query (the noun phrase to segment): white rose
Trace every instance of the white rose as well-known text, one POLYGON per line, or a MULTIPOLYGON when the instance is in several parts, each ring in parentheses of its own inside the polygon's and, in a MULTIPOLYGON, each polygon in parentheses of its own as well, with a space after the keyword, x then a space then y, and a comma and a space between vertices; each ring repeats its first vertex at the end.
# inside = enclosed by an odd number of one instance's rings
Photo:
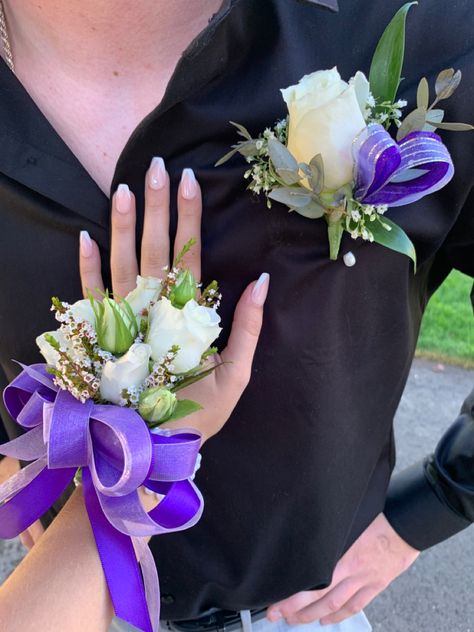
POLYGON ((369 84, 363 73, 359 72, 348 83, 342 80, 337 68, 329 70, 319 71, 303 77, 297 85, 291 86, 281 91, 289 112, 288 149, 299 162, 309 163, 314 156, 321 153, 324 163, 325 189, 335 190, 352 181, 353 175, 353 161, 352 148, 354 139, 366 126, 364 114, 369 93, 369 84))
POLYGON ((122 397, 123 388, 140 387, 149 374, 149 363, 151 352, 151 348, 148 344, 138 343, 134 343, 122 357, 115 361, 109 361, 105 363, 102 374, 100 384, 100 393, 102 398, 114 404, 119 404, 122 397))
POLYGON ((85 321, 89 323, 93 326, 95 326, 95 314, 89 299, 83 299, 74 303, 71 307, 71 311, 74 318, 76 322, 85 321))
POLYGON ((188 301, 183 309, 175 308, 168 299, 163 298, 153 306, 150 312, 150 325, 146 342, 152 347, 152 358, 158 362, 174 345, 178 345, 180 349, 174 361, 174 368, 177 373, 186 372, 198 366, 202 355, 217 338, 221 330, 219 326, 220 317, 214 309, 200 305, 194 300, 188 301))
POLYGON ((137 276, 136 283, 136 288, 129 293, 125 298, 136 315, 140 315, 143 310, 149 307, 149 303, 157 299, 161 289, 161 281, 154 277, 147 277, 137 276))
POLYGON ((62 348, 67 349, 68 347, 67 343, 60 329, 54 331, 46 332, 36 338, 36 343, 42 356, 43 356, 47 364, 56 367, 59 359, 59 354, 50 344, 46 339, 46 336, 49 335, 55 339, 59 343, 62 348))

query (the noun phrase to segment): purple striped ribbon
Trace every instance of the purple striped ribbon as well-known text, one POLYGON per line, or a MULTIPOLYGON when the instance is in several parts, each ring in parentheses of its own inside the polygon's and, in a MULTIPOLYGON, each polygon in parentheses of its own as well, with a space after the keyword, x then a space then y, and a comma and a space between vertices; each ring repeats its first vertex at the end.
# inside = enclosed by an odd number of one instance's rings
POLYGON ((418 131, 410 133, 397 143, 380 124, 370 124, 354 142, 355 184, 354 198, 363 204, 385 204, 389 206, 400 206, 412 203, 444 187, 454 176, 454 167, 449 152, 437 134, 426 131, 418 131))
POLYGON ((198 431, 182 429, 169 432, 167 436, 151 433, 143 419, 133 410, 112 405, 96 405, 90 400, 82 404, 69 393, 56 388, 44 364, 22 366, 22 371, 4 391, 4 402, 8 412, 26 432, 21 436, 0 446, 0 454, 32 462, 0 486, 0 538, 14 538, 45 513, 71 483, 78 467, 82 467, 84 499, 116 615, 144 632, 155 632, 159 625, 159 586, 157 570, 149 548, 144 542, 143 537, 187 529, 199 521, 203 508, 202 496, 190 479, 193 474, 201 439, 198 431), (148 513, 142 507, 137 490, 142 485, 165 496, 155 509, 148 513))

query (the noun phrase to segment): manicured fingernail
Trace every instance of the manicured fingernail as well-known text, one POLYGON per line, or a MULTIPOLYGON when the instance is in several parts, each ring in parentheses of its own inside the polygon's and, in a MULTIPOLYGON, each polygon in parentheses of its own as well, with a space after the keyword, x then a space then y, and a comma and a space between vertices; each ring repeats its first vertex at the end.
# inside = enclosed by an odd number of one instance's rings
POLYGON ((181 192, 182 196, 186 199, 192 199, 196 196, 197 192, 197 182, 193 170, 189 168, 185 168, 182 173, 181 184, 181 192))
POLYGON ((282 613, 277 609, 275 610, 270 610, 268 616, 271 622, 275 622, 281 619, 282 617, 282 613))
POLYGON ((92 241, 88 232, 84 230, 80 232, 80 254, 84 257, 89 258, 93 253, 93 248, 92 241))
POLYGON ((161 189, 165 186, 166 182, 166 172, 164 162, 161 157, 153 157, 150 167, 149 172, 149 185, 151 189, 157 190, 161 189))
POLYGON ((131 201, 131 195, 130 190, 127 184, 119 184, 117 189, 116 196, 116 207, 118 212, 125 214, 130 211, 131 201))
POLYGON ((252 290, 251 297, 254 304, 258 306, 262 306, 265 302, 268 293, 269 285, 269 281, 270 277, 268 273, 262 273, 254 286, 252 290))

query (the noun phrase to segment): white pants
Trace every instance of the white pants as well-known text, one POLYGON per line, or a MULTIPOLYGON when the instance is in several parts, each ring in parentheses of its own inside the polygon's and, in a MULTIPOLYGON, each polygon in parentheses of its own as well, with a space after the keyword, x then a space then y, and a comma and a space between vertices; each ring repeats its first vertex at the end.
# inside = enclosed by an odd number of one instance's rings
MULTIPOLYGON (((255 622, 251 622, 249 611, 241 611, 241 617, 242 623, 241 632, 311 632, 315 631, 326 632, 371 632, 372 628, 364 613, 362 612, 338 624, 322 626, 317 622, 290 626, 284 619, 274 623, 269 622, 265 617, 255 622)), ((108 632, 129 632, 134 628, 116 619, 108 632)), ((170 632, 171 625, 168 627, 165 621, 160 627, 160 632, 170 632)))

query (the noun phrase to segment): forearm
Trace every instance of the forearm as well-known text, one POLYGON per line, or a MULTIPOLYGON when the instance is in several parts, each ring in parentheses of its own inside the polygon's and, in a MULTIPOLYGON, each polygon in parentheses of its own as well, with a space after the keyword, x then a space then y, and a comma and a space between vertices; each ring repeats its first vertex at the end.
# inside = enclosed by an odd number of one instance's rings
POLYGON ((415 548, 423 550, 444 540, 470 525, 474 520, 474 390, 464 404, 459 416, 440 440, 434 454, 417 464, 395 476, 390 484, 384 513, 391 524, 401 537, 415 548))
POLYGON ((82 491, 79 487, 73 494, 64 508, 45 534, 14 572, 0 588, 0 621, 5 632, 47 630, 51 632, 83 632, 105 632, 109 627, 113 614, 109 594, 82 497, 82 491))

